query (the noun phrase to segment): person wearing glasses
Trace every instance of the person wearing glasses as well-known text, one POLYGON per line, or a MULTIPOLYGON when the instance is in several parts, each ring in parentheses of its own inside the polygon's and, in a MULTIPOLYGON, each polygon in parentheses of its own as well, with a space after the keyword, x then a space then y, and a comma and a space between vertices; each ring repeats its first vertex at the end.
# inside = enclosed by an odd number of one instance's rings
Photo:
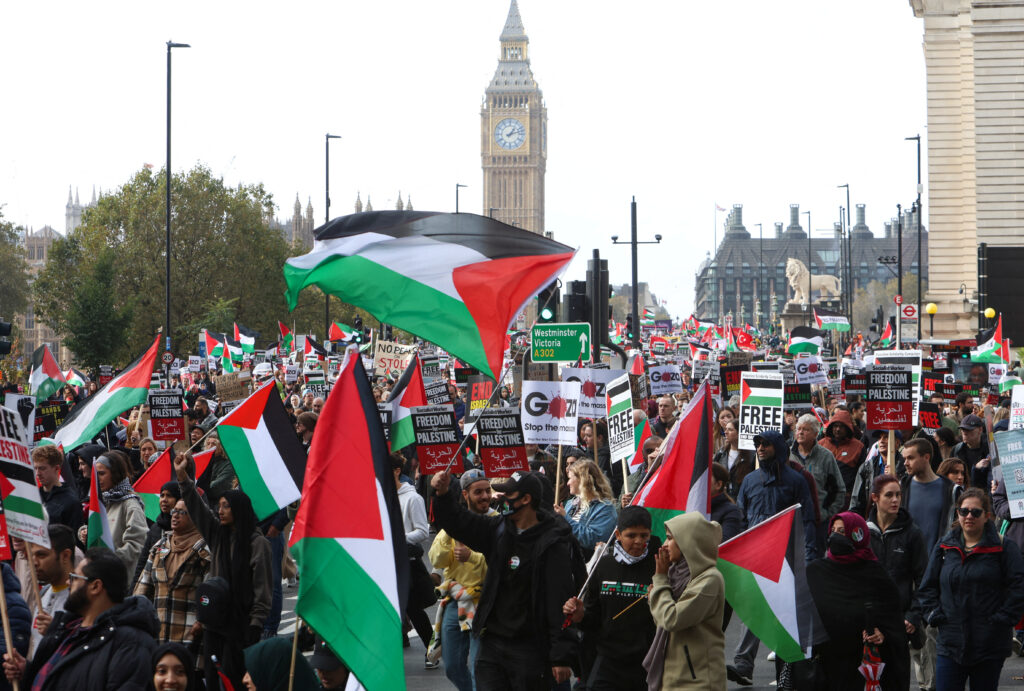
POLYGON ((1013 626, 1024 613, 1024 562, 1016 542, 1002 540, 992 521, 992 508, 989 496, 980 488, 971 488, 961 493, 956 504, 957 523, 934 547, 918 596, 926 621, 938 629, 936 675, 938 691, 963 690, 969 680, 972 691, 997 690, 1004 660, 1011 652, 1013 626))
POLYGON ((145 597, 155 604, 160 625, 158 643, 175 642, 190 645, 200 628, 196 618, 196 589, 210 571, 211 554, 206 542, 190 518, 184 501, 179 499, 170 511, 170 531, 164 533, 148 553, 146 563, 133 594, 145 597))

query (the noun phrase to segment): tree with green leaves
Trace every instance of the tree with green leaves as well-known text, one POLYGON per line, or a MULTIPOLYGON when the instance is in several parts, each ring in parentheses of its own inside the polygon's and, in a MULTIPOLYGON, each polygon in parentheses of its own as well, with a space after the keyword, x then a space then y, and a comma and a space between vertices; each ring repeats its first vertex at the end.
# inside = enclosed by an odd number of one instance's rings
POLYGON ((15 314, 22 314, 27 309, 30 292, 30 282, 23 244, 19 233, 24 232, 24 228, 18 227, 3 218, 2 207, 0 207, 0 298, 0 319, 11 322, 15 314))
POLYGON ((116 361, 123 341, 132 320, 131 303, 118 304, 109 288, 116 263, 113 250, 107 249, 102 251, 85 275, 80 278, 76 291, 70 298, 66 316, 67 336, 64 344, 76 354, 77 362, 93 371, 97 371, 100 365, 116 361))
MULTIPOLYGON (((853 307, 853 331, 867 332, 871 325, 871 321, 876 315, 877 307, 882 306, 885 319, 896 314, 897 307, 893 301, 898 285, 897 278, 893 277, 884 283, 875 279, 856 291, 853 307)), ((917 304, 917 278, 915 274, 908 272, 903 275, 903 303, 908 304, 917 304)), ((927 279, 922 279, 922 291, 927 292, 927 279)), ((879 334, 874 334, 872 338, 877 338, 879 334)))

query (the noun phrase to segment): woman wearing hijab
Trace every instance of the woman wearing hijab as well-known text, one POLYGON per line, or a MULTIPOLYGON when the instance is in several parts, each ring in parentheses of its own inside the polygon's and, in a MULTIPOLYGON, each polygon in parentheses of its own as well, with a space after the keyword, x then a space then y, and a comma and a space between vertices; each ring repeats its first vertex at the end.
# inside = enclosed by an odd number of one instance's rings
POLYGON ((192 456, 186 453, 175 458, 174 465, 184 501, 190 517, 206 541, 212 558, 210 578, 222 578, 227 581, 229 596, 227 621, 223 631, 205 630, 203 643, 204 667, 209 688, 217 688, 216 669, 209 656, 217 654, 225 673, 239 689, 243 670, 242 649, 259 641, 271 604, 271 552, 269 543, 256 527, 257 521, 249 497, 239 490, 228 490, 220 498, 216 516, 196 492, 194 480, 186 473, 192 456))
POLYGON ((251 691, 288 691, 289 687, 296 691, 316 691, 321 688, 316 676, 305 657, 301 655, 296 656, 293 687, 289 686, 290 668, 292 656, 292 644, 289 638, 274 637, 263 641, 246 649, 244 656, 247 671, 244 678, 245 688, 251 691))
POLYGON ((722 528, 716 523, 707 520, 698 512, 688 512, 669 519, 665 524, 666 542, 657 552, 652 588, 649 593, 649 604, 652 616, 657 627, 652 645, 642 665, 647 670, 648 690, 693 688, 724 691, 726 687, 725 637, 722 630, 725 602, 724 580, 716 565, 722 528))
POLYGON ((166 643, 156 648, 151 658, 153 673, 152 683, 150 687, 151 691, 195 691, 199 689, 195 676, 195 663, 193 657, 186 647, 179 643, 166 643))
POLYGON ((865 644, 876 647, 885 666, 881 679, 881 688, 905 691, 909 685, 909 654, 902 606, 896 585, 872 551, 868 526, 861 516, 852 512, 842 512, 832 519, 826 558, 813 561, 806 568, 808 585, 815 604, 829 637, 829 641, 814 646, 814 654, 820 658, 828 688, 837 691, 862 691, 865 687, 865 679, 858 670, 863 658, 865 644))

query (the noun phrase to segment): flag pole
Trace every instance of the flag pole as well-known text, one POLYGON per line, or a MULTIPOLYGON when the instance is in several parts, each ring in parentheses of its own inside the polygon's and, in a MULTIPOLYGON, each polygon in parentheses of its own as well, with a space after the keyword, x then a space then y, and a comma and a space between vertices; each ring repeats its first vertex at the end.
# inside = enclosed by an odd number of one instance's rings
POLYGON ((290 662, 289 676, 288 691, 293 691, 294 686, 295 668, 297 656, 297 645, 299 632, 302 622, 301 618, 296 617, 296 623, 295 630, 293 634, 293 639, 290 662))
MULTIPOLYGON (((31 585, 36 601, 38 612, 43 612, 43 609, 37 575, 33 560, 29 550, 29 542, 23 540, 23 548, 29 568, 31 585)), ((57 557, 59 561, 59 555, 57 557)))
MULTIPOLYGON (((2 618, 2 628, 7 646, 8 651, 13 661, 15 652, 6 602, 6 595, 3 584, 3 579, 0 577, 0 618, 2 618)), ((11 683, 14 691, 19 691, 19 681, 12 678, 11 683)))
POLYGON ((556 469, 555 498, 554 502, 556 506, 559 505, 559 497, 562 478, 562 469, 563 447, 559 443, 558 448, 557 462, 556 469))

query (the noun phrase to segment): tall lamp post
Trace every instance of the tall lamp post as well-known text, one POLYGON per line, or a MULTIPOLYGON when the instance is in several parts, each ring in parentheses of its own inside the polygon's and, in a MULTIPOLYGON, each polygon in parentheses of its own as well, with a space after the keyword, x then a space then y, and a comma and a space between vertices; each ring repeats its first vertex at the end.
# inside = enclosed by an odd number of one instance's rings
MULTIPOLYGON (((330 197, 329 176, 330 168, 329 145, 331 140, 341 138, 341 135, 334 135, 327 133, 325 135, 325 224, 330 221, 330 208, 331 202, 330 197)), ((325 290, 325 329, 323 337, 325 341, 328 339, 330 331, 330 317, 329 312, 330 300, 330 296, 325 290)))
POLYGON ((459 213, 459 189, 468 187, 464 184, 456 183, 455 188, 455 214, 459 213))
POLYGON ((936 303, 928 303, 925 307, 925 311, 929 316, 929 338, 933 337, 934 333, 934 317, 938 310, 938 307, 936 303))
POLYGON ((165 336, 166 350, 170 352, 172 345, 170 320, 171 308, 171 186, 172 182, 171 155, 171 117, 172 91, 171 87, 172 61, 171 53, 173 48, 190 48, 189 44, 167 41, 167 68, 166 89, 167 93, 166 104, 166 189, 165 212, 166 229, 165 266, 165 336))
MULTIPOLYGON (((919 134, 912 137, 906 137, 905 140, 912 140, 916 142, 917 156, 917 197, 914 205, 915 211, 915 218, 917 234, 917 256, 918 260, 917 277, 917 290, 918 296, 917 300, 918 314, 920 314, 922 298, 922 268, 923 264, 922 257, 921 220, 922 214, 922 202, 921 197, 922 193, 921 172, 921 139, 919 134)), ((921 337, 921 320, 918 319, 917 331, 918 341, 921 337)))
POLYGON ((613 244, 631 244, 632 272, 632 300, 631 311, 634 328, 633 346, 639 346, 641 340, 640 335, 642 330, 640 327, 638 301, 638 268, 637 245, 642 244, 659 244, 663 237, 656 233, 654 241, 637 241, 637 206, 634 196, 631 202, 631 239, 629 243, 619 241, 617 236, 611 236, 613 244))
POLYGON ((846 192, 846 204, 844 213, 845 217, 844 236, 846 248, 846 262, 844 272, 847 278, 844 293, 847 317, 851 324, 851 334, 852 332, 852 303, 854 290, 853 285, 852 260, 852 230, 849 183, 839 185, 836 188, 845 188, 846 192))
POLYGON ((801 212, 808 216, 808 226, 807 230, 808 244, 808 260, 807 264, 808 276, 808 286, 807 299, 808 305, 807 309, 808 325, 812 324, 812 275, 812 251, 811 234, 812 228, 811 213, 808 209, 808 211, 801 212))
POLYGON ((763 268, 764 264, 763 255, 763 223, 755 223, 759 230, 759 275, 757 293, 757 318, 755 319, 757 327, 760 331, 762 325, 760 321, 760 316, 763 312, 763 268))

